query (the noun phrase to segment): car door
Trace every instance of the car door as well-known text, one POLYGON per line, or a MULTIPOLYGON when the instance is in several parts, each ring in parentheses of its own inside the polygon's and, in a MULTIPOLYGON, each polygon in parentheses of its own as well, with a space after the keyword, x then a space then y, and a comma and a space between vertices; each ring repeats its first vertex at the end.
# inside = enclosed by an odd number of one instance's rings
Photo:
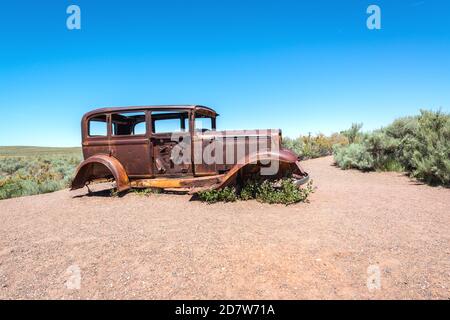
POLYGON ((196 176, 202 176, 213 175, 217 173, 217 161, 220 156, 218 153, 218 149, 223 147, 220 141, 216 139, 215 128, 213 125, 214 119, 198 113, 194 113, 193 117, 193 121, 191 121, 193 145, 194 153, 193 151, 194 159, 194 172, 196 176))
POLYGON ((190 154, 190 144, 191 138, 189 130, 189 113, 183 110, 177 111, 163 111, 151 111, 151 117, 152 129, 151 140, 153 163, 153 168, 155 175, 164 176, 171 176, 175 177, 192 175, 192 166, 190 154))
POLYGON ((124 167, 129 177, 141 178, 152 177, 153 172, 151 153, 150 136, 148 121, 148 112, 144 111, 123 112, 111 114, 111 122, 110 154, 119 160, 124 167))

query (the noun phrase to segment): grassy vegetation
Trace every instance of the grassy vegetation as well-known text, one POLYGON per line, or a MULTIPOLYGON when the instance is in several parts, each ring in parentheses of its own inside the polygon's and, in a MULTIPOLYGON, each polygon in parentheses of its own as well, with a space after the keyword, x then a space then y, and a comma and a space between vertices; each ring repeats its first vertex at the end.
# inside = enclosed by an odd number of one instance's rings
POLYGON ((311 159, 326 156, 332 155, 334 145, 345 145, 349 144, 349 138, 345 134, 341 133, 335 133, 330 136, 326 136, 323 134, 314 135, 300 136, 294 139, 288 137, 284 138, 282 142, 283 146, 293 151, 302 157, 302 159, 311 159))
POLYGON ((450 186, 450 115, 439 111, 422 111, 419 116, 399 118, 387 127, 367 133, 360 133, 361 126, 354 128, 353 133, 354 137, 352 143, 346 146, 334 146, 334 152, 335 164, 344 169, 354 168, 365 171, 375 170, 386 171, 400 171, 405 172, 418 179, 432 185, 450 186))
POLYGON ((238 200, 248 200, 255 199, 260 202, 273 204, 276 203, 287 205, 307 201, 309 194, 313 192, 312 181, 309 182, 305 187, 299 188, 294 184, 292 179, 285 178, 277 181, 261 180, 248 180, 241 188, 229 187, 218 190, 210 190, 202 192, 198 194, 200 200, 208 203, 225 202, 234 202, 238 200))
POLYGON ((153 194, 159 194, 163 192, 163 190, 162 189, 154 188, 141 188, 137 189, 133 189, 129 192, 131 192, 140 196, 149 196, 153 194))
POLYGON ((82 159, 81 148, 52 148, 30 147, 0 147, 0 199, 4 199, 28 195, 52 192, 69 186, 76 167, 82 159))

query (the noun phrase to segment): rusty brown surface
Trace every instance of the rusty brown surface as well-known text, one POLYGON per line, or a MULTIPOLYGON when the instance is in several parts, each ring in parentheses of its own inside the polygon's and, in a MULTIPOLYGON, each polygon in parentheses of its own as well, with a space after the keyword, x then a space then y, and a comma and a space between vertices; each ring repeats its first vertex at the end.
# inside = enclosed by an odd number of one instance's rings
POLYGON ((72 183, 72 190, 81 188, 85 186, 87 182, 95 179, 108 178, 114 178, 118 191, 124 191, 130 188, 130 184, 127 173, 121 163, 116 158, 103 154, 99 154, 90 157, 78 166, 75 177, 72 183))
POLYGON ((130 182, 131 186, 135 188, 157 188, 164 189, 181 188, 185 188, 190 191, 194 188, 209 187, 221 183, 224 179, 225 175, 223 174, 221 175, 216 175, 201 177, 165 178, 141 179, 137 179, 130 182))
POLYGON ((235 183, 238 176, 261 167, 261 160, 279 161, 279 169, 276 175, 283 176, 287 171, 297 177, 306 177, 307 173, 300 167, 298 155, 289 150, 281 148, 281 130, 248 130, 216 131, 216 113, 212 108, 196 105, 171 105, 169 106, 142 106, 103 108, 90 111, 83 116, 81 123, 82 147, 85 161, 80 164, 72 184, 72 189, 78 189, 97 179, 112 178, 116 181, 118 190, 123 191, 133 187, 147 187, 188 189, 192 192, 206 188, 219 188, 235 183), (176 164, 172 158, 172 151, 179 143, 172 140, 172 132, 155 133, 155 121, 163 119, 179 119, 183 132, 177 134, 190 143, 191 163, 176 164), (213 143, 218 143, 219 149, 212 151, 218 161, 211 163, 194 161, 196 153, 208 148, 213 143), (104 136, 89 136, 89 124, 92 119, 106 124, 106 132, 104 136), (212 130, 206 131, 195 128, 196 117, 211 118, 212 130), (145 133, 134 134, 136 125, 144 123, 145 133), (267 148, 262 151, 256 141, 267 141, 267 148), (231 160, 226 153, 229 149, 233 149, 231 160), (239 154, 238 150, 245 150, 243 154, 239 154))

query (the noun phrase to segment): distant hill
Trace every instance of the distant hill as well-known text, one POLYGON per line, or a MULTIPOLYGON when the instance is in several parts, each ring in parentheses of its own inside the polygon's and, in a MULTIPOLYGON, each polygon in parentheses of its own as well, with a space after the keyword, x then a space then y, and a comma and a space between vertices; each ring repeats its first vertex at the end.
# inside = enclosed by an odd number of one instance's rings
POLYGON ((70 147, 66 148, 62 147, 47 147, 25 146, 0 146, 0 157, 11 157, 34 156, 59 155, 69 155, 73 154, 78 155, 82 152, 80 147, 70 147))

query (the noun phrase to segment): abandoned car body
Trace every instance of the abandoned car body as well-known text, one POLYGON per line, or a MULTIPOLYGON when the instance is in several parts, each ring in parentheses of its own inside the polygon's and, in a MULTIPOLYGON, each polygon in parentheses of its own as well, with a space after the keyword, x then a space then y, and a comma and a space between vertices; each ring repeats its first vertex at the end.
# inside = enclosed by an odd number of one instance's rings
POLYGON ((216 189, 231 185, 239 184, 249 177, 277 178, 287 176, 293 177, 299 186, 308 180, 308 174, 300 167, 298 155, 287 149, 281 148, 281 130, 250 130, 216 131, 216 119, 218 115, 212 108, 196 105, 181 106, 150 106, 107 108, 94 110, 85 114, 81 121, 83 155, 85 160, 78 166, 71 190, 82 188, 92 181, 108 179, 114 179, 119 192, 132 188, 154 188, 194 193, 208 189, 216 189))

